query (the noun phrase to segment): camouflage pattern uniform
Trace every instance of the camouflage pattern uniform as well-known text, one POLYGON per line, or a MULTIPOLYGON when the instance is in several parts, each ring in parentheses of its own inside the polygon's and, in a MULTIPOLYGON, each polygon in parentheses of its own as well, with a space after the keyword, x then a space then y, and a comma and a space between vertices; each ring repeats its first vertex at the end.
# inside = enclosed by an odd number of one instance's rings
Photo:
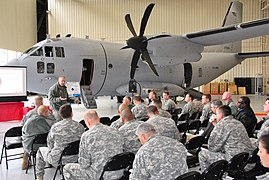
POLYGON ((161 116, 167 118, 172 118, 172 115, 168 112, 167 111, 162 109, 158 109, 160 117, 161 116))
MULTIPOLYGON (((118 131, 108 126, 99 123, 84 133, 81 138, 79 156, 78 163, 70 163, 64 166, 64 176, 66 180, 95 180, 99 179, 105 164, 109 158, 115 155, 123 152, 123 139, 118 131)), ((110 171, 104 173, 104 179, 109 179, 109 180, 118 178, 122 176, 123 171, 110 171)))
POLYGON ((153 136, 141 147, 137 153, 133 164, 133 168, 132 172, 130 176, 130 180, 173 180, 177 177, 187 172, 188 170, 186 161, 187 155, 187 151, 183 144, 171 138, 160 136, 153 136))
POLYGON ((238 107, 236 105, 233 101, 234 100, 230 100, 227 104, 231 109, 231 112, 234 117, 236 116, 234 115, 236 115, 238 111, 238 107))
POLYGON ((246 152, 251 153, 254 149, 251 144, 250 140, 246 131, 242 123, 235 119, 231 116, 226 116, 228 117, 225 117, 217 123, 210 136, 208 142, 208 146, 209 144, 208 151, 207 149, 203 149, 199 154, 199 160, 201 168, 201 171, 203 171, 211 164, 219 160, 224 159, 228 161, 234 156, 242 152, 246 152))
MULTIPOLYGON (((79 123, 75 121, 70 118, 62 120, 56 123, 52 126, 47 138, 47 146, 49 147, 40 147, 37 153, 36 164, 36 170, 37 176, 43 176, 44 174, 44 169, 46 162, 56 167, 57 167, 61 154, 65 147, 66 147, 72 142, 79 140, 84 132, 84 126, 79 123)), ((63 163, 65 164, 68 162, 77 162, 78 156, 77 155, 73 156, 63 157, 63 163)))
POLYGON ((176 107, 176 105, 174 101, 170 99, 166 100, 163 100, 162 103, 162 109, 172 111, 170 110, 174 110, 176 107))
POLYGON ((269 132, 269 120, 266 120, 262 125, 257 135, 257 139, 258 138, 263 134, 266 132, 269 132))
MULTIPOLYGON (((28 119, 37 115, 38 115, 37 110, 39 108, 35 108, 31 110, 24 116, 24 117, 21 123, 22 126, 25 124, 28 119)), ((51 126, 56 122, 56 120, 52 113, 49 111, 49 115, 46 119, 47 123, 51 126)))
POLYGON ((37 134, 39 134, 48 133, 51 127, 47 122, 45 117, 40 115, 36 115, 38 116, 31 117, 31 118, 27 120, 22 129, 22 142, 24 151, 28 152, 28 154, 31 150, 31 147, 34 139, 37 134))
POLYGON ((143 123, 142 121, 138 121, 134 119, 134 120, 129 121, 125 123, 122 127, 119 128, 119 130, 123 136, 124 140, 123 150, 126 152, 131 152, 135 154, 141 146, 141 143, 140 143, 138 138, 136 134, 135 133, 138 126, 143 123))
POLYGON ((154 126, 155 129, 158 134, 159 135, 169 137, 178 140, 180 140, 180 134, 175 124, 174 120, 167 118, 162 117, 158 115, 155 115, 147 120, 146 122, 154 126))
POLYGON ((132 113, 135 117, 135 119, 139 120, 143 120, 144 118, 148 118, 147 113, 147 106, 145 104, 141 103, 138 104, 131 109, 132 113))
POLYGON ((115 121, 111 123, 110 127, 111 127, 118 130, 120 127, 124 125, 121 118, 120 118, 115 121))
POLYGON ((200 121, 203 122, 205 120, 210 118, 213 112, 212 112, 211 108, 211 104, 209 101, 208 103, 204 105, 202 112, 202 114, 200 118, 200 121))
POLYGON ((59 113, 59 109, 62 105, 67 104, 68 99, 68 95, 67 88, 68 87, 64 86, 63 87, 58 84, 58 82, 51 86, 48 92, 48 97, 50 105, 51 110, 52 109, 54 117, 55 116, 56 121, 62 120, 62 119, 59 113), (60 100, 60 97, 65 98, 67 98, 67 100, 60 100))

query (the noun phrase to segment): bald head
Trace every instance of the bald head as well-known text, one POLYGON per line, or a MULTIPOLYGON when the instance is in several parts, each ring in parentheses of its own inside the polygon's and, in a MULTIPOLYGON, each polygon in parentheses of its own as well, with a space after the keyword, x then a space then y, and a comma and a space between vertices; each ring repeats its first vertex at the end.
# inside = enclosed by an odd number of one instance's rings
POLYGON ((35 98, 35 103, 34 101, 35 105, 36 108, 42 105, 43 105, 43 97, 39 96, 38 96, 36 97, 35 98))
POLYGON ((88 128, 92 128, 92 127, 100 122, 100 119, 96 111, 94 110, 88 110, 84 115, 84 120, 88 128))
POLYGON ((42 105, 38 107, 37 111, 38 115, 45 116, 43 117, 48 117, 48 112, 49 114, 48 110, 49 111, 47 106, 43 105, 42 105))
POLYGON ((65 86, 66 80, 65 76, 60 76, 58 79, 58 84, 61 86, 65 86))
POLYGON ((130 121, 134 119, 134 117, 130 109, 128 108, 127 108, 123 110, 121 114, 122 119, 124 123, 130 121))
POLYGON ((223 100, 227 101, 231 99, 231 93, 227 91, 225 92, 224 92, 222 96, 222 100, 223 100))

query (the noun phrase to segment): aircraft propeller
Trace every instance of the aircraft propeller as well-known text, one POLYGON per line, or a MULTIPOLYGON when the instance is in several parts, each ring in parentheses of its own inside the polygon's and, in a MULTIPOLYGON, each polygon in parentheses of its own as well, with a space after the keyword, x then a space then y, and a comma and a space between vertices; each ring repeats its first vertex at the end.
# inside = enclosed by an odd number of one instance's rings
POLYGON ((146 9, 143 16, 142 21, 141 19, 140 31, 138 37, 132 23, 131 19, 130 14, 126 14, 125 19, 128 28, 133 35, 133 37, 129 38, 127 41, 127 46, 126 46, 120 49, 124 49, 131 48, 135 50, 135 51, 132 58, 130 76, 131 79, 134 79, 134 77, 140 55, 142 54, 142 59, 145 60, 155 75, 159 76, 157 70, 156 70, 147 50, 148 41, 159 38, 168 37, 170 37, 170 35, 160 35, 152 37, 147 39, 144 35, 144 32, 150 15, 155 4, 149 4, 146 9))

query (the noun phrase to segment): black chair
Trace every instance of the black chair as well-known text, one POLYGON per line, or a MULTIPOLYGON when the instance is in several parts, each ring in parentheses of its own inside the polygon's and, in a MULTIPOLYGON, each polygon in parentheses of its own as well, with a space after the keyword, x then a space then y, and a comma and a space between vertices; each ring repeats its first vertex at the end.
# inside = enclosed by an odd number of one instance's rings
POLYGON ((99 180, 103 180, 103 176, 106 170, 107 171, 114 171, 118 170, 125 169, 128 167, 130 169, 134 160, 135 155, 133 153, 129 152, 125 152, 118 154, 110 158, 105 165, 102 172, 100 177, 99 180))
POLYGON ((63 150, 63 151, 60 157, 57 168, 56 167, 56 171, 54 175, 53 180, 55 180, 58 170, 59 170, 62 175, 63 180, 64 179, 63 170, 63 165, 64 167, 62 160, 63 156, 77 155, 79 152, 80 140, 72 142, 63 150))
POLYGON ((200 116, 200 112, 194 112, 189 116, 188 120, 192 120, 199 119, 200 116))
POLYGON ((7 154, 7 150, 15 149, 17 148, 21 148, 23 147, 21 138, 22 134, 22 126, 17 126, 19 127, 13 127, 8 130, 7 131, 4 136, 3 144, 2 149, 1 155, 0 164, 2 163, 2 159, 5 158, 6 158, 6 169, 8 169, 8 161, 17 159, 22 158, 18 156, 23 154, 23 152, 21 153, 13 154, 9 155, 7 154), (7 157, 12 157, 13 156, 17 156, 13 158, 8 159, 10 158, 7 157))
POLYGON ((83 125, 85 131, 87 131, 89 129, 86 124, 84 120, 83 118, 81 121, 78 122, 83 125))
POLYGON ((119 119, 120 117, 120 115, 116 115, 112 117, 110 121, 111 123, 119 119))
POLYGON ((177 125, 177 129, 178 129, 181 134, 182 132, 182 136, 180 142, 184 144, 186 143, 187 135, 186 134, 188 130, 188 127, 189 123, 185 122, 177 125))
POLYGON ((235 178, 241 178, 241 173, 247 162, 249 155, 249 154, 245 152, 241 152, 243 153, 240 153, 236 155, 229 161, 226 172, 227 172, 230 177, 235 178))
POLYGON ((194 137, 187 142, 186 142, 185 146, 188 151, 191 155, 188 155, 187 158, 187 164, 189 168, 192 167, 194 167, 198 165, 199 164, 198 153, 200 152, 202 145, 204 141, 204 137, 202 136, 196 136, 194 137))
POLYGON ((247 171, 243 170, 241 173, 241 177, 244 179, 255 179, 256 176, 260 176, 260 175, 264 174, 269 171, 269 169, 264 167, 264 166, 261 165, 260 158, 257 154, 259 150, 260 149, 256 148, 249 157, 246 164, 245 163, 245 167, 249 164, 254 164, 255 162, 255 165, 251 170, 247 171))
POLYGON ((100 121, 102 124, 110 126, 111 124, 110 118, 108 117, 100 117, 100 121))
POLYGON ((201 178, 201 174, 200 173, 195 171, 190 171, 192 172, 188 172, 176 178, 175 180, 200 180, 201 178))
POLYGON ((29 155, 27 163, 26 173, 27 175, 30 164, 31 158, 33 162, 34 172, 35 180, 36 178, 36 155, 39 147, 46 147, 47 145, 47 139, 48 133, 43 133, 45 134, 37 134, 35 137, 31 146, 31 151, 29 155))
POLYGON ((227 168, 228 162, 225 160, 220 160, 218 161, 217 161, 213 163, 206 169, 205 170, 201 175, 201 180, 217 180, 222 179, 222 177, 227 168))
POLYGON ((187 121, 189 117, 189 113, 187 113, 179 115, 178 119, 178 123, 182 122, 183 121, 187 121))
POLYGON ((189 121, 188 130, 189 133, 194 134, 194 135, 199 133, 199 130, 201 125, 201 121, 198 119, 194 120, 189 121))
POLYGON ((178 109, 174 109, 174 111, 170 114, 174 114, 178 115, 182 112, 182 108, 176 108, 178 109))
POLYGON ((178 115, 176 114, 172 114, 171 120, 172 118, 177 126, 178 123, 178 115))

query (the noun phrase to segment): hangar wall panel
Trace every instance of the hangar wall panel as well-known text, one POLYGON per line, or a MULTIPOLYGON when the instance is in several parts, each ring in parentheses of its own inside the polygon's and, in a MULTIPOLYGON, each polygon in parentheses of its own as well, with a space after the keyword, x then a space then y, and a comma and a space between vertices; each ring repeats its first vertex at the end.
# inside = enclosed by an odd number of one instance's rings
POLYGON ((36 43, 36 0, 1 0, 0 3, 0 48, 12 50, 21 52, 24 51, 36 43))
MULTIPOLYGON (((89 38, 124 43, 131 35, 126 26, 124 19, 125 14, 130 13, 136 31, 138 31, 143 13, 147 5, 153 1, 143 0, 138 1, 130 0, 48 0, 48 4, 50 12, 49 17, 49 31, 51 36, 55 36, 59 33, 63 35, 70 33, 75 37, 84 37, 88 34, 89 38)), ((163 32, 174 34, 181 34, 198 31, 221 26, 223 20, 230 2, 229 0, 205 0, 201 1, 197 0, 154 0, 155 5, 146 29, 145 34, 155 34, 163 32)), ((262 58, 252 58, 254 59, 245 60, 242 64, 237 66, 215 80, 220 81, 226 79, 233 81, 234 77, 253 77, 257 74, 262 72, 262 58)), ((256 0, 240 0, 243 4, 243 21, 249 21, 261 18, 260 7, 260 2, 256 0)), ((261 37, 243 41, 243 52, 258 51, 262 51, 261 41, 261 37)))

